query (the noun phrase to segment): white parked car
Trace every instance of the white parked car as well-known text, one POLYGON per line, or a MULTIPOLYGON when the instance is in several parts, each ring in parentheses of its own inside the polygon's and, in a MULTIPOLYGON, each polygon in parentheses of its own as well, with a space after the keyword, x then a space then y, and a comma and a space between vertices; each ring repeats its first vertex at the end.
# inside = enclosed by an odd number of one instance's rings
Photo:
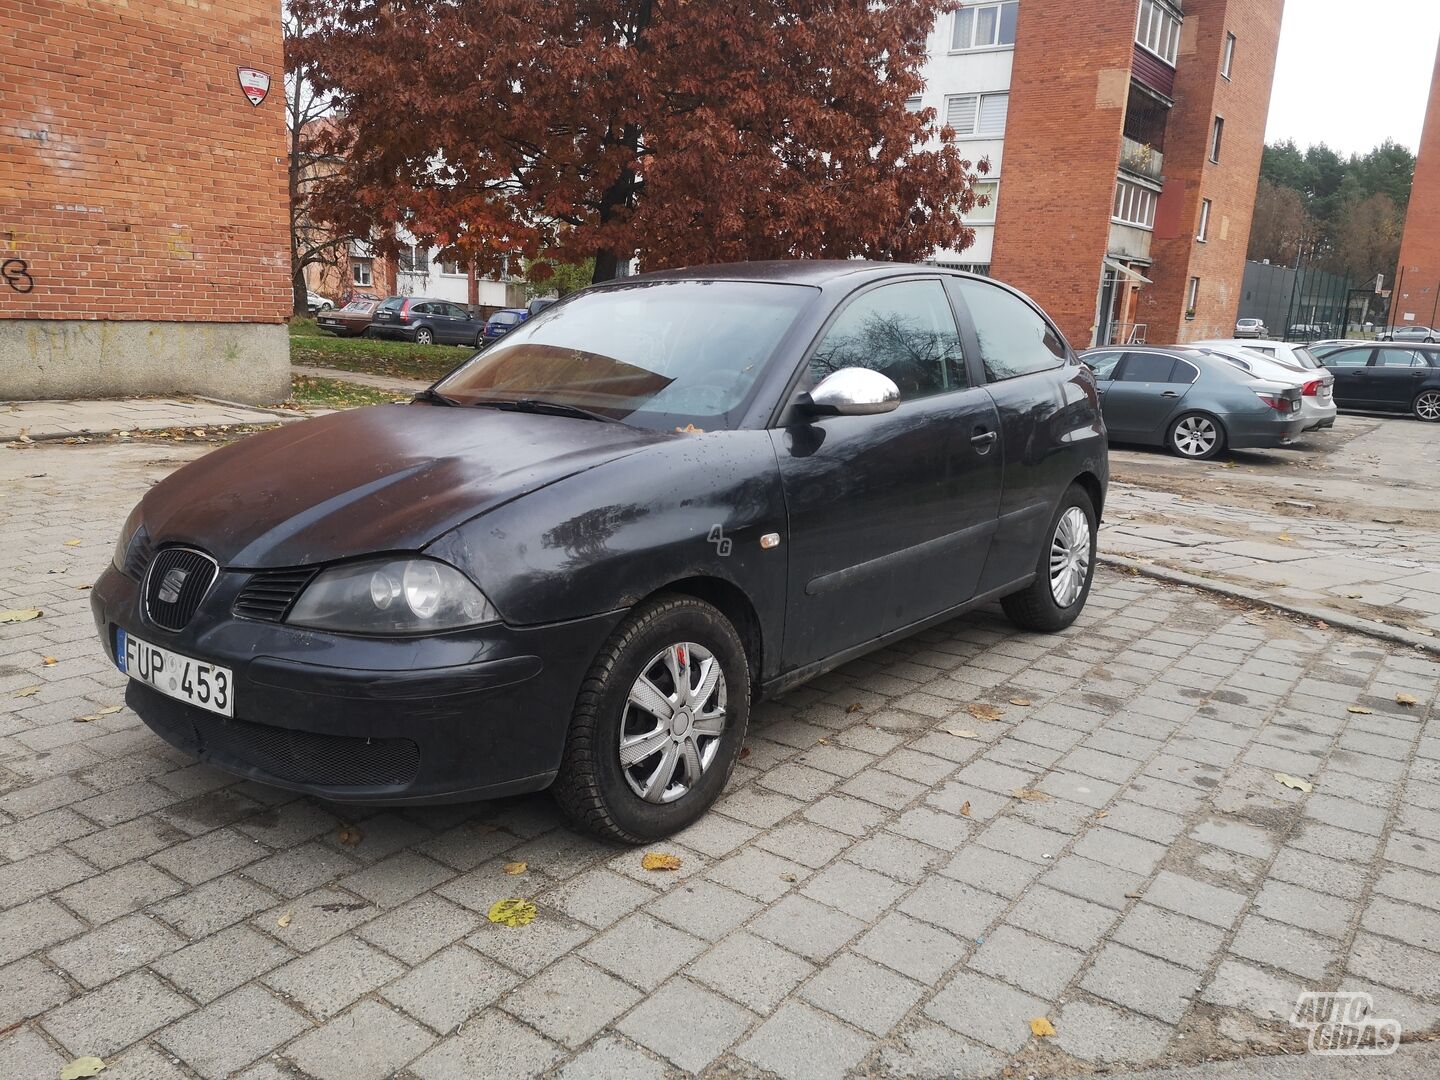
POLYGON ((1262 348, 1257 349, 1254 343, 1237 341, 1197 342, 1193 347, 1207 351, 1252 374, 1255 378, 1273 382, 1287 381, 1302 388, 1302 418, 1306 420, 1305 431, 1333 427, 1338 411, 1333 395, 1334 377, 1305 347, 1277 342, 1259 342, 1262 348))
POLYGON ((1236 338, 1263 338, 1268 335, 1268 331, 1262 320, 1257 318, 1242 318, 1237 321, 1234 332, 1236 338))
POLYGON ((335 305, 333 300, 322 295, 312 291, 308 291, 307 296, 307 305, 311 314, 315 314, 321 311, 332 309, 335 305))

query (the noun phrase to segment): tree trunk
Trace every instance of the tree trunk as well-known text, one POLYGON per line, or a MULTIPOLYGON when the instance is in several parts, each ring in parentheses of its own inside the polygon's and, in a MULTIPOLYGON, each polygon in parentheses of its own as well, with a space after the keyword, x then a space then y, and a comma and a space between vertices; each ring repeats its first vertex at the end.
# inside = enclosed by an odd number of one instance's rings
POLYGON ((610 250, 596 251, 595 260, 595 266, 592 278, 592 284, 612 280, 617 277, 619 262, 617 253, 610 250))
POLYGON ((302 317, 309 316, 308 296, 309 291, 304 279, 303 268, 295 272, 292 281, 293 315, 302 317))

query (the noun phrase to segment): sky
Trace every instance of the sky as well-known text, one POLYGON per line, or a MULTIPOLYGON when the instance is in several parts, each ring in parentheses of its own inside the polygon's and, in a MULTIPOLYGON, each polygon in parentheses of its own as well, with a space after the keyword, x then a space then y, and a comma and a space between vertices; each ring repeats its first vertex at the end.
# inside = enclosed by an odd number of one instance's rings
POLYGON ((1301 148, 1322 142, 1345 155, 1368 150, 1389 138, 1414 150, 1418 149, 1440 33, 1440 0, 1286 0, 1273 94, 1266 135, 1267 143, 1292 138, 1301 148))

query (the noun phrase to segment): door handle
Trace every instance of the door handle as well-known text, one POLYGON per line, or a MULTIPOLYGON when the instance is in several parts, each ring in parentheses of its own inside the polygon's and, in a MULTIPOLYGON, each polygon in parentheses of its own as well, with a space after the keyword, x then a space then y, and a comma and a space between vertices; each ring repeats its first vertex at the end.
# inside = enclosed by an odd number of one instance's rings
POLYGON ((1168 390, 1161 392, 1161 397, 1170 398, 1175 398, 1179 396, 1177 392, 1168 390))
POLYGON ((997 441, 998 437, 997 432, 980 429, 977 429, 975 434, 972 435, 971 440, 972 444, 979 448, 981 453, 985 453, 997 441))

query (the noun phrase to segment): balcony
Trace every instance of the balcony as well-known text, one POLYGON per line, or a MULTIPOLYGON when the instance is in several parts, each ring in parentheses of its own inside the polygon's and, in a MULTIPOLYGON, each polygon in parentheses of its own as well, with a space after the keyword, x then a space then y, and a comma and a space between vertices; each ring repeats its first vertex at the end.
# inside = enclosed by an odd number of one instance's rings
POLYGON ((1164 156, 1162 152, 1149 145, 1128 137, 1122 137, 1122 147, 1119 165, 1122 169, 1155 182, 1163 182, 1163 168, 1164 156))

